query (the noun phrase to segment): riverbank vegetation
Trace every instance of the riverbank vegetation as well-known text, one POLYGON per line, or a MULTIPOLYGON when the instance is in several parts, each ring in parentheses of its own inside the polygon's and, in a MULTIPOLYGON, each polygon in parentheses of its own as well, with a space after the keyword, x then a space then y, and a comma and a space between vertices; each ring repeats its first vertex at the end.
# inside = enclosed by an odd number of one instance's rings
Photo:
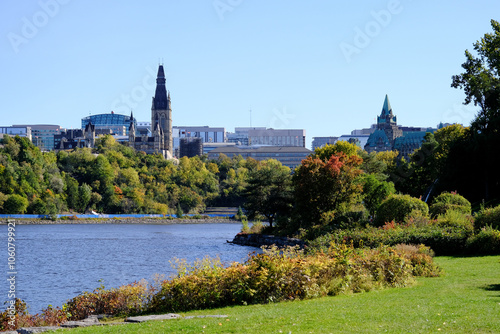
MULTIPOLYGON (((177 276, 153 283, 140 282, 112 289, 99 288, 92 292, 85 292, 71 299, 61 308, 48 307, 41 315, 28 315, 24 302, 18 301, 19 311, 16 315, 16 327, 47 325, 57 325, 67 320, 81 320, 91 315, 104 314, 112 316, 127 316, 139 314, 168 313, 238 305, 246 305, 306 299, 378 290, 391 287, 404 287, 413 285, 416 277, 437 277, 441 270, 433 263, 431 250, 423 245, 419 247, 402 245, 393 248, 384 246, 373 249, 357 249, 345 244, 332 244, 326 252, 320 251, 308 254, 296 248, 281 250, 274 247, 265 249, 264 253, 252 256, 244 263, 234 263, 226 267, 217 259, 204 259, 190 265, 182 261, 177 261, 177 276)), ((0 322, 3 329, 9 328, 9 314, 6 310, 0 317, 0 322)))
POLYGON ((498 320, 498 277, 500 277, 500 258, 496 256, 481 257, 437 257, 433 260, 445 272, 441 276, 429 278, 423 277, 416 279, 416 284, 409 288, 376 290, 369 293, 344 294, 290 302, 237 306, 180 313, 183 317, 177 320, 153 321, 137 324, 116 325, 115 322, 123 321, 123 317, 112 318, 106 323, 114 325, 73 329, 68 332, 73 334, 128 333, 287 333, 347 333, 378 333, 382 331, 392 333, 418 333, 439 332, 462 333, 493 333, 500 332, 500 324, 498 320), (210 318, 198 317, 223 313, 227 318, 210 318))

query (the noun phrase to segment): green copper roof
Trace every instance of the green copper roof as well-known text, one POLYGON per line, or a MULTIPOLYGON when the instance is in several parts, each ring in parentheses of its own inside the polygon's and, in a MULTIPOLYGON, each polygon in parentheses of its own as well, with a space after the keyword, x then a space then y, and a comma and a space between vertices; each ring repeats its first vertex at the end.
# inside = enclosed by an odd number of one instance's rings
POLYGON ((392 108, 389 101, 388 96, 387 94, 385 97, 383 108, 380 116, 377 117, 377 124, 386 123, 390 124, 391 123, 397 124, 397 117, 393 115, 392 108))
POLYGON ((382 113, 381 117, 382 116, 388 115, 392 113, 392 108, 389 101, 388 96, 387 94, 385 97, 382 113))

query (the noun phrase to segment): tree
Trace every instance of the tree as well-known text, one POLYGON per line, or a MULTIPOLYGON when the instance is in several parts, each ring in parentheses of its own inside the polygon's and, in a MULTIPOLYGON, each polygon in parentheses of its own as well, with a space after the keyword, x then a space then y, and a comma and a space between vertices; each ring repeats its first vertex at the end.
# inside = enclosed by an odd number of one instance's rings
POLYGON ((84 183, 80 186, 78 191, 79 193, 79 202, 78 209, 83 213, 85 212, 91 200, 92 192, 92 190, 90 186, 84 183))
POLYGON ((6 200, 3 205, 3 209, 4 213, 11 214, 23 214, 26 212, 28 205, 28 200, 25 198, 19 195, 15 194, 9 196, 6 200))
MULTIPOLYGON (((482 189, 481 194, 472 193, 476 200, 481 198, 487 199, 500 197, 500 174, 497 169, 500 164, 500 156, 497 151, 500 143, 500 22, 491 19, 493 33, 488 33, 473 45, 477 57, 467 50, 465 52, 466 62, 462 64, 465 72, 452 77, 452 87, 464 89, 466 95, 464 104, 474 103, 475 106, 479 106, 478 114, 471 124, 471 133, 466 146, 457 147, 463 153, 468 154, 473 163, 468 175, 476 189, 482 189)), ((474 189, 466 189, 472 192, 474 189)))
POLYGON ((355 144, 340 140, 333 144, 328 144, 320 148, 316 148, 312 156, 314 158, 318 158, 324 161, 329 161, 330 157, 336 154, 343 153, 349 157, 353 155, 358 155, 361 151, 359 147, 355 144))
POLYGON ((370 215, 374 216, 377 210, 383 201, 390 195, 395 193, 394 184, 391 182, 381 181, 373 174, 364 174, 363 177, 363 202, 370 215))
POLYGON ((79 194, 78 183, 75 179, 68 175, 67 174, 65 178, 66 180, 66 199, 67 205, 69 209, 75 210, 78 208, 79 198, 79 194))
POLYGON ((356 155, 347 156, 344 152, 333 154, 327 161, 309 156, 307 159, 303 160, 301 165, 297 168, 293 177, 295 207, 298 221, 294 224, 296 229, 301 228, 309 228, 316 225, 322 225, 326 224, 336 215, 347 212, 360 198, 362 187, 360 183, 356 180, 362 172, 359 168, 363 160, 356 155))
POLYGON ((249 219, 253 219, 259 214, 265 216, 269 222, 270 227, 273 227, 273 223, 278 216, 287 214, 292 206, 292 193, 290 169, 286 166, 282 166, 280 162, 274 159, 270 159, 260 163, 258 167, 250 172, 247 186, 245 196, 246 201, 244 206, 248 214, 249 219))
POLYGON ((424 140, 420 148, 415 151, 410 157, 410 161, 407 165, 408 169, 407 175, 399 180, 397 184, 397 189, 402 192, 410 195, 416 197, 424 196, 432 190, 433 194, 441 192, 445 190, 451 191, 457 189, 460 176, 464 168, 463 167, 471 161, 461 156, 462 160, 459 164, 450 161, 450 152, 460 147, 463 149, 464 145, 462 141, 467 139, 469 129, 459 124, 455 124, 440 129, 433 133, 426 133, 424 140))

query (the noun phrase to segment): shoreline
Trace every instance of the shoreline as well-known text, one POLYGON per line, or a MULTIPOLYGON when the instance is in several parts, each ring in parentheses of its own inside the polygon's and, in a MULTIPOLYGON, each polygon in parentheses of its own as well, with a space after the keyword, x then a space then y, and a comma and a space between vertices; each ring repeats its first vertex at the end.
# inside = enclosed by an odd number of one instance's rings
POLYGON ((10 222, 14 222, 18 225, 67 225, 86 224, 90 225, 107 224, 128 224, 161 225, 188 224, 213 224, 222 223, 241 224, 241 222, 237 220, 226 218, 204 218, 200 219, 186 218, 92 218, 70 219, 59 219, 55 220, 45 219, 31 219, 9 218, 0 220, 0 224, 7 224, 10 222))

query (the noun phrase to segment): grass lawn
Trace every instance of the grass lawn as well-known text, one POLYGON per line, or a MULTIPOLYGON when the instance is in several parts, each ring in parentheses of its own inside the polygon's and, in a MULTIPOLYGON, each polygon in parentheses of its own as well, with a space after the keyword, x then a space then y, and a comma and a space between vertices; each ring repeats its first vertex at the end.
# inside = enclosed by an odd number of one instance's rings
POLYGON ((444 276, 437 278, 421 278, 414 287, 386 290, 301 301, 262 305, 243 306, 186 313, 182 315, 226 314, 228 318, 183 319, 149 323, 86 328, 67 331, 72 334, 87 333, 255 333, 500 333, 500 256, 463 258, 439 257, 434 260, 444 269, 444 276))

